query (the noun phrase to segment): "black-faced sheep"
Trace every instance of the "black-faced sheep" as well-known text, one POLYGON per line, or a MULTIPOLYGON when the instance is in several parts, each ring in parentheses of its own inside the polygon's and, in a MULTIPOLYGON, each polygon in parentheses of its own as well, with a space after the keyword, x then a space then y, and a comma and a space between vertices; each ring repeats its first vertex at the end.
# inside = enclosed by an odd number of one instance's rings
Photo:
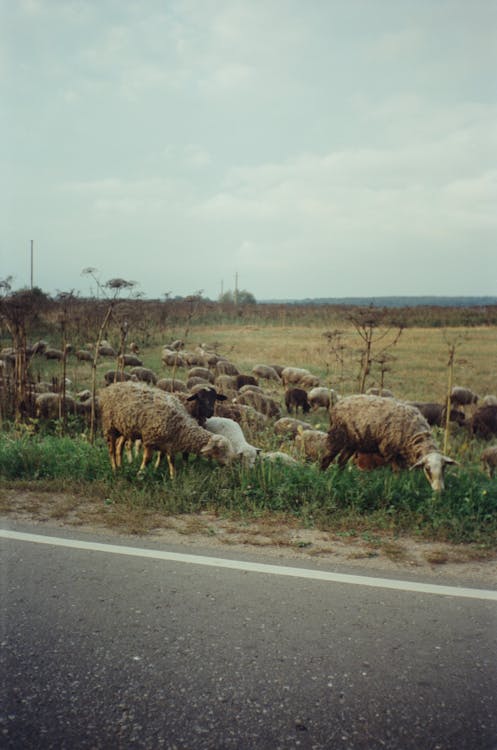
POLYGON ((472 416, 470 426, 472 434, 484 439, 488 439, 497 434, 497 405, 490 404, 488 405, 478 407, 472 416))
POLYGON ((446 464, 455 464, 454 460, 443 455, 434 441, 429 425, 418 409, 395 399, 364 395, 344 397, 330 411, 330 429, 328 433, 327 450, 320 466, 324 471, 338 455, 339 466, 343 467, 355 452, 378 453, 390 463, 411 468, 422 467, 433 490, 440 491, 445 487, 443 475, 446 464))
POLYGON ((294 409, 297 414, 300 407, 302 413, 308 413, 311 407, 307 397, 307 393, 304 389, 297 387, 293 387, 291 388, 287 388, 284 395, 286 408, 288 413, 292 413, 294 409))
POLYGON ((191 453, 213 458, 223 465, 229 463, 235 458, 235 454, 228 440, 222 436, 210 433, 199 425, 185 410, 175 396, 139 383, 128 382, 114 384, 102 390, 100 394, 100 406, 103 432, 108 445, 110 459, 113 470, 121 464, 121 450, 125 441, 141 439, 143 450, 143 456, 140 468, 141 473, 148 463, 154 451, 166 454, 171 478, 175 473, 173 459, 176 452, 191 453))

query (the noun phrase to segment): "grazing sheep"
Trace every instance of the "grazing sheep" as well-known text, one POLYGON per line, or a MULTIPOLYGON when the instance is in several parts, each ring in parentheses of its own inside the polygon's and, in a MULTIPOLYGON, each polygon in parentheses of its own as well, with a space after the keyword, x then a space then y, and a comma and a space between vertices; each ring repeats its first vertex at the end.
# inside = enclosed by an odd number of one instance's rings
POLYGON ((179 399, 188 412, 197 422, 201 426, 205 425, 205 420, 214 415, 215 406, 217 402, 221 402, 226 400, 226 396, 217 392, 215 388, 209 385, 201 384, 189 395, 179 392, 174 393, 175 397, 179 399))
POLYGON ((155 450, 166 454, 171 478, 175 475, 173 457, 178 452, 195 454, 213 458, 223 465, 228 464, 235 458, 235 454, 228 440, 220 435, 214 435, 198 425, 196 421, 186 412, 175 396, 140 383, 128 382, 114 384, 102 390, 100 394, 100 407, 103 432, 108 445, 110 459, 113 470, 121 464, 121 452, 124 441, 141 439, 143 448, 143 456, 139 472, 144 470, 155 450))
POLYGON ((37 395, 35 401, 35 413, 37 418, 52 419, 58 419, 61 414, 68 413, 77 414, 77 403, 73 397, 66 395, 64 400, 60 394, 46 392, 37 395))
POLYGON ((281 379, 282 373, 285 368, 285 366, 280 365, 276 364, 273 364, 268 366, 275 370, 277 374, 281 381, 281 379))
POLYGON ((257 385, 245 384, 247 385, 243 385, 239 390, 239 393, 243 393, 248 391, 252 391, 258 393, 264 393, 264 389, 257 385))
POLYGON ((295 437, 295 443, 300 453, 306 460, 314 462, 321 462, 325 454, 327 446, 327 432, 319 430, 300 430, 295 437))
POLYGON ((64 359, 72 350, 72 345, 66 344, 64 351, 57 349, 53 348, 49 348, 45 349, 44 354, 45 358, 49 360, 56 360, 60 361, 64 359))
POLYGON ((134 366, 130 371, 132 379, 147 383, 151 385, 156 385, 158 378, 156 374, 150 369, 145 367, 139 366, 134 366))
POLYGON ((263 461, 278 464, 289 465, 293 466, 298 465, 299 462, 293 457, 286 453, 282 451, 270 451, 268 452, 261 452, 259 455, 259 459, 263 461))
POLYGON ((282 417, 274 423, 273 429, 276 434, 287 435, 293 438, 297 435, 300 430, 314 430, 314 427, 310 424, 304 421, 288 417, 282 417))
POLYGON ((133 354, 123 354, 118 357, 119 364, 124 366, 139 367, 143 366, 142 360, 133 354))
POLYGON ((32 345, 31 349, 31 353, 34 354, 43 354, 46 350, 48 348, 48 344, 47 342, 43 340, 39 340, 32 345))
POLYGON ((237 366, 225 359, 221 359, 216 362, 215 368, 215 375, 218 376, 223 374, 228 375, 237 376, 241 374, 237 366))
POLYGON ((197 377, 203 379, 203 381, 208 382, 214 384, 215 379, 213 373, 207 368, 199 366, 195 366, 188 371, 187 376, 188 379, 197 377))
POLYGON ((308 400, 312 410, 315 411, 319 408, 323 408, 327 410, 338 401, 338 393, 333 389, 322 386, 318 386, 311 389, 307 394, 308 400))
POLYGON ((253 366, 252 371, 253 375, 259 378, 280 382, 280 377, 278 373, 275 368, 267 365, 260 364, 253 366))
POLYGON ((131 376, 128 372, 113 370, 109 370, 104 373, 104 380, 107 385, 117 382, 122 382, 131 380, 131 376))
POLYGON ((320 384, 319 378, 303 368, 289 367, 285 367, 281 373, 281 379, 285 388, 294 385, 308 388, 318 387, 320 384))
POLYGON ((236 376, 222 374, 215 377, 214 384, 217 388, 224 392, 236 392, 236 376))
POLYGON ((137 343, 136 342, 132 342, 129 344, 129 348, 132 353, 137 355, 139 352, 139 347, 137 343))
POLYGON ((394 398, 394 394, 390 389, 377 387, 371 387, 366 391, 366 395, 380 396, 384 398, 394 398))
POLYGON ((254 386, 258 386, 258 382, 256 378, 252 375, 246 374, 240 374, 235 377, 236 389, 239 390, 245 386, 249 385, 254 386))
POLYGON ((259 393, 252 391, 247 391, 236 396, 236 403, 248 405, 265 415, 271 418, 279 418, 281 415, 281 409, 279 404, 271 397, 263 393, 259 393))
POLYGON ((247 430, 252 433, 262 430, 268 425, 269 418, 250 406, 242 404, 223 402, 221 403, 216 403, 214 412, 215 416, 223 417, 234 420, 247 430))
POLYGON ((488 405, 497 405, 497 396, 492 394, 486 394, 481 401, 481 405, 485 406, 488 405))
POLYGON ((288 413, 292 413, 294 408, 297 414, 300 407, 303 413, 308 413, 311 407, 307 397, 307 393, 304 389, 297 387, 287 388, 285 392, 285 404, 288 413))
POLYGON ((450 398, 451 403, 456 406, 463 406, 475 404, 478 402, 478 396, 471 391, 470 389, 458 386, 454 386, 451 391, 450 398))
POLYGON ((205 429, 217 435, 222 435, 227 438, 236 454, 249 466, 253 466, 255 462, 259 449, 248 443, 240 426, 236 421, 226 418, 213 416, 207 419, 205 423, 205 429))
POLYGON ((161 378, 156 382, 157 387, 167 392, 188 392, 188 389, 185 383, 181 380, 169 378, 161 378))
POLYGON ((94 357, 91 351, 87 350, 83 350, 79 349, 81 350, 76 350, 75 355, 75 356, 78 361, 82 361, 93 362, 94 357))
POLYGON ((98 352, 99 356, 106 357, 115 357, 118 355, 117 354, 113 347, 111 346, 107 343, 101 343, 101 344, 98 348, 98 352))
POLYGON ((433 438, 428 422, 416 408, 390 398, 366 395, 356 395, 341 399, 330 411, 330 429, 328 433, 327 451, 320 466, 324 471, 338 455, 339 464, 342 468, 355 452, 378 453, 390 463, 394 463, 400 466, 422 467, 433 490, 439 491, 444 488, 443 472, 446 464, 455 464, 454 460, 442 455, 433 438))
POLYGON ((165 367, 183 367, 187 364, 182 355, 178 352, 180 351, 164 348, 161 355, 161 361, 165 367))
POLYGON ((206 386, 210 385, 210 381, 207 380, 201 377, 189 377, 186 383, 187 387, 188 390, 192 390, 194 388, 198 386, 206 386))
POLYGON ((497 434, 497 405, 490 404, 483 406, 479 406, 474 413, 471 420, 470 428, 473 435, 486 439, 488 439, 497 434))
POLYGON ((179 339, 172 341, 172 343, 166 347, 174 351, 178 351, 182 349, 184 349, 185 345, 183 340, 179 339))
POLYGON ((484 469, 491 479, 494 475, 495 471, 497 468, 497 445, 494 445, 485 449, 482 453, 480 459, 484 469))
MULTIPOLYGON (((430 426, 445 426, 446 420, 446 407, 442 404, 431 402, 406 402, 409 404, 417 408, 425 418, 430 426)), ((466 419, 464 412, 451 408, 450 413, 450 421, 455 422, 460 426, 464 426, 466 419)))

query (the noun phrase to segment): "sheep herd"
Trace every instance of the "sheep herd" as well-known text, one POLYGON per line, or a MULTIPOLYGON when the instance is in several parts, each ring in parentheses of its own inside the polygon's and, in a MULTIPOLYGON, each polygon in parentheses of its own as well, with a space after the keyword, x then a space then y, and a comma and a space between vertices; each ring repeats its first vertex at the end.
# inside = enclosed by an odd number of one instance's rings
MULTIPOLYGON (((441 452, 435 440, 432 427, 444 427, 448 421, 475 436, 488 440, 497 435, 497 398, 491 395, 481 399, 467 388, 454 387, 451 394, 449 415, 445 405, 434 402, 406 402, 394 397, 390 391, 373 389, 366 394, 341 396, 333 389, 322 385, 319 378, 307 369, 273 364, 257 364, 244 374, 234 363, 202 344, 190 353, 179 339, 163 347, 161 359, 168 377, 161 377, 140 360, 136 344, 129 347, 132 353, 119 356, 107 341, 99 349, 100 356, 114 356, 117 367, 104 373, 97 404, 102 431, 107 443, 113 470, 120 468, 124 448, 129 459, 133 443, 141 445, 141 473, 154 455, 166 457, 171 477, 175 475, 175 456, 201 455, 224 465, 240 460, 250 466, 261 460, 277 460, 298 465, 301 461, 314 462, 324 471, 335 459, 342 468, 350 461, 363 471, 389 464, 393 469, 422 468, 432 488, 437 491, 444 489, 444 468, 455 461, 441 452), (283 443, 277 451, 263 451, 258 445, 258 432, 270 429, 283 443), (327 429, 317 429, 309 419, 309 415, 320 410, 327 429)), ((36 395, 36 415, 41 418, 54 418, 60 415, 60 395, 48 392, 36 395)), ((75 396, 66 395, 68 410, 81 414, 87 414, 92 400, 88 391, 75 396)), ((492 477, 497 467, 497 446, 489 446, 481 454, 482 468, 492 477)), ((78 350, 74 355, 82 362, 92 360, 93 352, 78 350)), ((45 357, 53 359, 65 354, 46 346, 45 357)))

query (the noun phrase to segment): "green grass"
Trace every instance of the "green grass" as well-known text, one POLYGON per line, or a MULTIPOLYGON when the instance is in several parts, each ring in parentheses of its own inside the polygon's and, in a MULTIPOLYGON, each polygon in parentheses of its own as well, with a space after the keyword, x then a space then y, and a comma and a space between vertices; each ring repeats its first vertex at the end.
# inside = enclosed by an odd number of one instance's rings
POLYGON ((261 463, 250 469, 237 465, 225 468, 194 458, 185 463, 178 457, 176 479, 170 480, 166 461, 156 470, 150 465, 141 479, 137 477, 138 462, 124 465, 116 475, 112 474, 104 441, 100 438, 91 446, 84 436, 70 437, 8 433, 0 433, 0 486, 36 481, 45 492, 51 488, 59 492, 66 488, 92 497, 96 494, 110 503, 152 509, 167 515, 212 510, 222 514, 255 517, 270 513, 292 516, 306 526, 350 534, 387 533, 394 536, 409 535, 429 540, 477 544, 497 550, 497 482, 489 479, 472 463, 449 469, 446 476, 446 491, 435 495, 420 471, 392 473, 388 468, 363 473, 350 466, 341 472, 335 465, 323 473, 314 465, 287 466, 261 463))

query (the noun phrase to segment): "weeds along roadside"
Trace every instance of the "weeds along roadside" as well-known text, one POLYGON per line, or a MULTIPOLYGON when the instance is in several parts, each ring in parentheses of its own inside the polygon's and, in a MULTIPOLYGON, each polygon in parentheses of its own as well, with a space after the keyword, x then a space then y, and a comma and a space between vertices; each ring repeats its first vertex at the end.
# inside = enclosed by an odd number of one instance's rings
MULTIPOLYGON (((316 464, 284 465, 260 462, 252 470, 238 464, 225 468, 192 456, 186 464, 178 456, 178 472, 174 481, 170 480, 166 461, 157 469, 148 467, 143 478, 137 478, 138 458, 131 464, 125 463, 116 475, 112 475, 106 446, 102 438, 91 446, 84 435, 72 436, 45 435, 4 431, 0 436, 0 501, 6 488, 37 492, 65 493, 73 497, 91 498, 102 505, 130 513, 137 509, 156 510, 165 519, 170 515, 210 511, 222 516, 257 518, 268 513, 294 519, 304 526, 342 534, 378 534, 392 537, 407 535, 430 541, 476 544, 497 554, 497 483, 489 478, 479 469, 475 459, 478 452, 472 443, 470 455, 463 441, 453 448, 465 458, 462 464, 447 471, 445 492, 434 495, 421 471, 392 473, 388 468, 363 473, 351 466, 343 471, 334 466, 322 473, 316 464)), ((0 502, 0 512, 9 513, 8 501, 0 502)))

